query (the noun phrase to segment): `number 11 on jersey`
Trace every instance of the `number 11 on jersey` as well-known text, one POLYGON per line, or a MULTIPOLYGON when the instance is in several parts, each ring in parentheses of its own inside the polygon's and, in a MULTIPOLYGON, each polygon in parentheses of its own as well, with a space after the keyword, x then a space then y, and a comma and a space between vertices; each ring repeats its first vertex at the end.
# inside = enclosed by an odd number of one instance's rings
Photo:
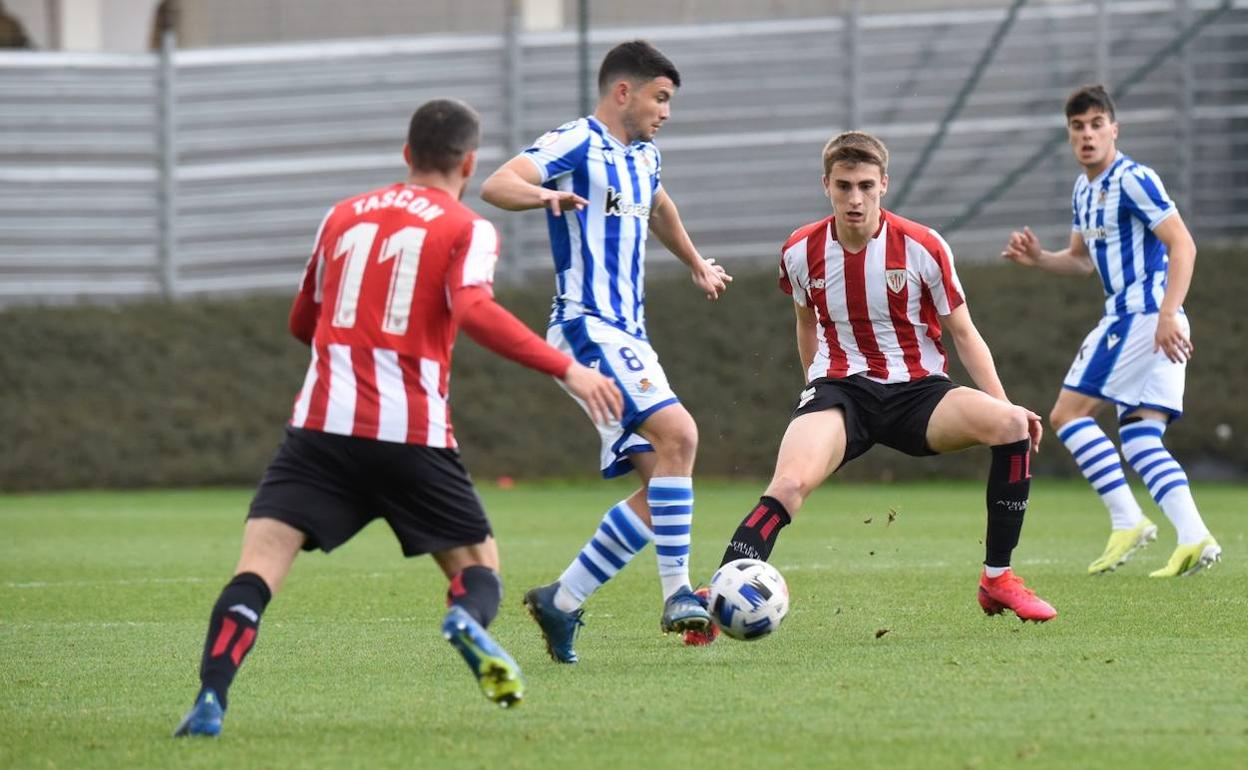
MULTIPOLYGON (((427 233, 427 229, 408 226, 400 229, 382 242, 377 264, 381 265, 393 259, 382 330, 388 334, 403 335, 407 331, 421 253, 427 233)), ((376 223, 360 222, 344 232, 337 243, 333 256, 334 260, 347 258, 341 274, 332 325, 339 328, 354 328, 356 321, 356 313, 364 277, 379 229, 376 223)))

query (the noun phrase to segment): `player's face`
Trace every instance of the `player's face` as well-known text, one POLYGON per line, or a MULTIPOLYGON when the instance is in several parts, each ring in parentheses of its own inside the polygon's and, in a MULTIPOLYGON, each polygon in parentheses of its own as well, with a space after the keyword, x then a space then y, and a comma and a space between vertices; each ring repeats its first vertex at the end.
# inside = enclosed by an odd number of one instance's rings
POLYGON ((823 178, 825 189, 833 208, 838 230, 844 229, 866 237, 873 235, 879 224, 881 199, 887 188, 888 178, 877 165, 870 163, 860 163, 850 164, 838 161, 834 163, 829 174, 823 178))
POLYGON ((670 78, 662 76, 649 81, 633 85, 629 90, 623 113, 623 123, 631 141, 652 141, 662 125, 670 116, 670 103, 675 93, 675 86, 670 78))
POLYGON ((1118 131, 1118 125, 1104 112, 1099 109, 1091 109, 1083 113, 1070 117, 1067 123, 1069 141, 1079 163, 1087 169, 1098 173, 1106 167, 1113 159, 1118 131))

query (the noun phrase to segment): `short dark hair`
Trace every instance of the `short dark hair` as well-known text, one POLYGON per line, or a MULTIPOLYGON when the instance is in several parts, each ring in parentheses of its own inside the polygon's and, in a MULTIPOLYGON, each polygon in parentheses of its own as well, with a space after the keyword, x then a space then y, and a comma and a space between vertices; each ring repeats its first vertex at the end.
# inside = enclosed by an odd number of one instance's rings
POLYGON ((888 150, 882 141, 870 134, 858 131, 848 131, 834 137, 827 142, 823 151, 823 161, 824 175, 829 176, 835 163, 842 162, 852 167, 862 163, 872 164, 879 167, 882 175, 886 174, 889 156, 888 150))
POLYGON ((1114 102, 1104 87, 1100 84, 1084 85, 1071 93, 1065 102, 1065 115, 1068 120, 1074 116, 1083 114, 1093 109, 1097 109, 1105 113, 1113 123, 1116 119, 1114 102))
POLYGON ((411 151, 412 170, 448 173, 461 163, 466 154, 477 149, 480 142, 480 120, 476 111, 462 101, 451 99, 434 99, 420 106, 412 116, 409 126, 407 141, 411 151))
POLYGON ((605 93, 612 81, 620 77, 626 77, 632 80, 647 82, 659 77, 668 77, 677 88, 681 83, 680 74, 672 62, 654 46, 645 40, 633 40, 619 44, 610 50, 604 58, 598 73, 598 86, 600 94, 605 93))

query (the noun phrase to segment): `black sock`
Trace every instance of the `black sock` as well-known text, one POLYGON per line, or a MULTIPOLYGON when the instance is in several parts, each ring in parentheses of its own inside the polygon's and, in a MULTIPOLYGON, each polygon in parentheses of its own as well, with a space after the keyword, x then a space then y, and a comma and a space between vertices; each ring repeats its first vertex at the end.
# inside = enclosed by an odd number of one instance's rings
POLYGON ((462 570, 451 578, 447 595, 447 605, 459 605, 484 628, 488 627, 496 615, 502 598, 502 584, 498 574, 491 569, 481 565, 472 565, 462 570))
POLYGON ((759 503, 739 525, 728 546, 721 561, 721 565, 742 558, 756 559, 766 561, 773 549, 780 530, 791 522, 791 517, 783 505, 777 499, 767 496, 762 496, 759 503))
POLYGON ((1029 496, 1030 482, 1029 462, 1030 440, 1024 439, 1014 443, 991 447, 992 459, 987 488, 987 528, 985 542, 986 549, 985 564, 991 567, 1009 567, 1012 552, 1018 543, 1029 496))
POLYGON ((223 708, 227 706, 228 690, 237 671, 255 641, 261 616, 271 597, 271 591, 263 579, 254 573, 241 573, 233 578, 223 589, 212 611, 208 632, 204 647, 200 675, 202 687, 215 689, 223 708))

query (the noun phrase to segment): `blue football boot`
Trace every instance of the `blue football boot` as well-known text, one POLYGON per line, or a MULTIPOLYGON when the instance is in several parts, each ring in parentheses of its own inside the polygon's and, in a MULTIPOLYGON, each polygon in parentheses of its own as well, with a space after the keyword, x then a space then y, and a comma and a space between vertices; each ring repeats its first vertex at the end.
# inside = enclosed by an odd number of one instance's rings
POLYGON ((492 702, 503 708, 511 708, 521 704, 524 686, 519 667, 507 652, 489 635, 487 631, 460 606, 453 605, 445 617, 442 627, 443 635, 464 659, 475 676, 484 695, 492 702))
POLYGON ((221 732, 224 712, 217 694, 212 688, 205 688, 201 692, 192 708, 185 716, 173 733, 173 737, 196 736, 217 737, 221 732))
POLYGON ((572 612, 565 612, 557 608, 554 603, 554 597, 559 585, 558 581, 549 585, 533 588, 525 594, 523 602, 530 615, 538 624, 542 632, 549 655, 555 662, 571 664, 579 660, 573 646, 578 631, 584 624, 582 620, 583 611, 579 609, 572 612))
POLYGON ((661 620, 661 628, 664 633, 694 631, 707 632, 711 625, 711 619, 708 611, 702 600, 687 586, 683 586, 670 596, 665 603, 661 620))

